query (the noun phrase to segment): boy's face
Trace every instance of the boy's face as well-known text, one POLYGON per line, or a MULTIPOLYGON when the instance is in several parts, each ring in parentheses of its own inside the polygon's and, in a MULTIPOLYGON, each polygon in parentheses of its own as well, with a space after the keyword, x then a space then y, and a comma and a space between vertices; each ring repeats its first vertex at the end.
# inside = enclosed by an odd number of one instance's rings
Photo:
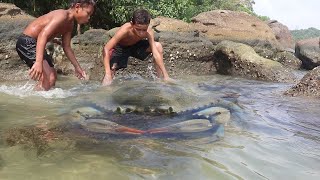
POLYGON ((141 37, 145 37, 147 36, 147 32, 148 28, 149 25, 143 24, 132 24, 133 28, 133 32, 138 36, 141 37))
POLYGON ((93 6, 89 4, 90 5, 83 5, 81 6, 80 4, 76 4, 75 6, 76 12, 76 20, 78 24, 85 24, 89 22, 90 18, 90 17, 93 13, 94 12, 94 8, 93 6))

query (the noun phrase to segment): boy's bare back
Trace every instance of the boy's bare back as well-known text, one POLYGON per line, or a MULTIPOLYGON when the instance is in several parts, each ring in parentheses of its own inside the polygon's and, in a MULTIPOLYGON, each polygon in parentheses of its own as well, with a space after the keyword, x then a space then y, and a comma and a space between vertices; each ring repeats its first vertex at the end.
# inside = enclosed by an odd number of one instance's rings
POLYGON ((27 26, 23 33, 31 37, 36 38, 37 38, 40 33, 44 30, 46 31, 43 31, 49 34, 47 34, 48 38, 48 41, 52 40, 55 37, 66 34, 67 33, 72 31, 74 25, 74 21, 68 10, 64 10, 60 9, 59 10, 55 10, 50 12, 49 13, 39 17, 27 26))

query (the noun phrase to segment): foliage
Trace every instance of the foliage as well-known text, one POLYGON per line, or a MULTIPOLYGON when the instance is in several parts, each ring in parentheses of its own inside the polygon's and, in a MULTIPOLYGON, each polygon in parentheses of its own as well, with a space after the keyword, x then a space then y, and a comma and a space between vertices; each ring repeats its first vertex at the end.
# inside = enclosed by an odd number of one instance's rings
POLYGON ((271 19, 267 16, 263 16, 257 15, 258 18, 263 21, 267 21, 271 19))
POLYGON ((305 39, 320 37, 320 30, 319 30, 315 28, 307 28, 309 29, 293 30, 292 29, 291 33, 293 37, 294 40, 297 41, 305 39))
POLYGON ((11 3, 15 4, 17 6, 27 12, 27 13, 37 17, 41 15, 49 12, 55 9, 66 8, 68 7, 69 3, 69 1, 67 0, 0 0, 0 2, 11 3))
MULTIPOLYGON (((143 8, 149 10, 153 17, 160 16, 170 17, 187 21, 190 21, 192 17, 202 12, 218 9, 221 9, 237 11, 242 11, 253 14, 251 5, 254 1, 246 0, 246 5, 240 2, 244 0, 98 0, 95 12, 91 19, 90 26, 97 28, 109 29, 122 24, 130 20, 131 15, 134 10, 138 8, 143 8)), ((4 2, 13 3, 30 14, 37 17, 50 11, 59 8, 68 8, 69 0, 0 0, 0 2, 4 2)))

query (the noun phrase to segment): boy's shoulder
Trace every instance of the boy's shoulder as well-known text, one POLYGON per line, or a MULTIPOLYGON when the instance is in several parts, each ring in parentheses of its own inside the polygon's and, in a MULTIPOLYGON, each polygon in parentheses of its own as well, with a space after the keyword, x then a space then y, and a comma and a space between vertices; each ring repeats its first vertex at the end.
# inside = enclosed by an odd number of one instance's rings
POLYGON ((132 24, 129 22, 127 22, 120 27, 122 29, 128 29, 128 30, 132 28, 132 24))
POLYGON ((131 31, 132 27, 131 23, 129 22, 126 23, 120 26, 117 30, 117 32, 121 32, 121 34, 125 34, 131 31))
POLYGON ((58 10, 54 10, 48 13, 49 14, 54 17, 63 17, 67 18, 69 13, 68 10, 60 9, 56 9, 58 10))
POLYGON ((66 10, 62 9, 59 9, 51 11, 46 14, 43 15, 36 19, 43 19, 58 20, 62 21, 67 19, 69 15, 69 12, 66 10))

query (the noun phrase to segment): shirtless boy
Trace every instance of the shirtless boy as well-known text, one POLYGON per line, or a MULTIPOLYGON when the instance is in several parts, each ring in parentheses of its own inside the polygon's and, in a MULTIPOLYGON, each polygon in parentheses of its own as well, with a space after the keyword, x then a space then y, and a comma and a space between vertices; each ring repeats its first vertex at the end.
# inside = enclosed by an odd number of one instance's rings
POLYGON ((88 23, 90 17, 93 13, 95 4, 95 0, 72 0, 68 10, 61 9, 52 11, 36 19, 27 26, 23 33, 18 39, 16 46, 16 49, 20 57, 29 67, 29 76, 34 80, 39 81, 35 89, 38 90, 48 90, 55 85, 57 77, 56 71, 55 71, 52 58, 46 53, 45 48, 46 44, 54 38, 59 36, 62 37, 62 45, 67 58, 70 60, 74 67, 76 76, 80 79, 86 78, 86 75, 75 57, 74 53, 71 48, 70 44, 75 20, 79 24, 83 24, 88 23))
POLYGON ((126 68, 127 66, 129 56, 142 60, 146 59, 150 53, 152 53, 158 77, 162 77, 166 82, 170 79, 163 62, 163 50, 162 45, 158 42, 154 42, 154 32, 149 25, 151 17, 148 11, 142 9, 136 10, 133 14, 132 21, 128 22, 121 26, 114 36, 111 38, 105 46, 103 52, 105 75, 101 85, 111 85, 115 71, 122 68, 126 68))

